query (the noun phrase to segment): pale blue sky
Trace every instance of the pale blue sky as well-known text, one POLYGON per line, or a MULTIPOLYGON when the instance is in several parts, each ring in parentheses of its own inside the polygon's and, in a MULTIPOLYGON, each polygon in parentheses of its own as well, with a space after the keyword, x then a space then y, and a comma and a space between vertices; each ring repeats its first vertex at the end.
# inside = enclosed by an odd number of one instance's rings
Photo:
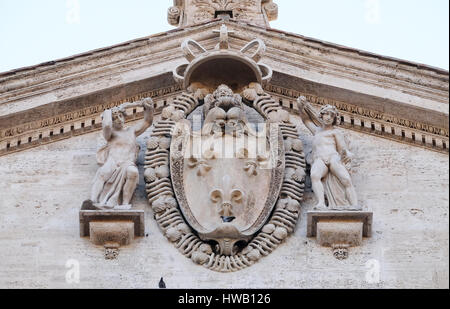
MULTIPOLYGON (((145 36, 173 29, 166 21, 166 10, 173 4, 171 0, 0 0, 0 72, 61 58, 145 36)), ((274 0, 279 6, 279 20, 271 23, 274 28, 380 54, 439 67, 448 70, 449 66, 449 0, 274 0)))

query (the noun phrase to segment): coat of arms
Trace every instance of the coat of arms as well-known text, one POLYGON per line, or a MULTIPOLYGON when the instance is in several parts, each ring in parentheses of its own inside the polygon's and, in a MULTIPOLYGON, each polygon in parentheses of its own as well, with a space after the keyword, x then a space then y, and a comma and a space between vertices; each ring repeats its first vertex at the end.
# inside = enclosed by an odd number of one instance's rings
POLYGON ((214 51, 208 52, 195 41, 187 40, 182 46, 185 55, 190 63, 174 70, 174 76, 184 87, 185 91, 163 110, 162 120, 155 124, 147 149, 145 175, 148 197, 158 224, 169 240, 185 255, 195 262, 211 270, 223 272, 237 271, 250 266, 271 252, 294 231, 299 215, 304 186, 306 164, 296 126, 290 122, 290 115, 263 90, 263 85, 270 79, 272 72, 270 68, 258 63, 265 50, 265 44, 259 40, 252 41, 240 51, 231 51, 228 46, 228 31, 224 25, 220 31, 220 42, 214 51), (198 56, 190 49, 193 45, 202 52, 198 56), (249 115, 262 121, 249 120, 249 115), (257 50, 249 56, 248 50, 257 50))

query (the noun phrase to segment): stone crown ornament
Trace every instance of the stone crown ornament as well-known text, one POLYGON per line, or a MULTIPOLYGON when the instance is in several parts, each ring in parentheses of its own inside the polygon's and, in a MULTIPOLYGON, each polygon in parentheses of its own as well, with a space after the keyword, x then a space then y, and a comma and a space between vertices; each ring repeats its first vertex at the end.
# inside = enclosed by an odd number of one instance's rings
POLYGON ((224 24, 216 33, 220 34, 219 41, 215 49, 209 52, 194 40, 187 40, 182 45, 182 50, 189 63, 174 69, 174 77, 185 90, 162 111, 162 120, 156 123, 148 143, 145 166, 145 176, 148 199, 160 228, 168 239, 186 256, 196 263, 214 271, 225 272, 239 271, 252 265, 275 250, 294 231, 300 212, 300 204, 303 198, 306 164, 302 144, 295 125, 290 122, 290 117, 271 96, 264 92, 262 85, 271 79, 272 70, 259 62, 265 50, 265 43, 257 38, 239 51, 230 50, 228 40, 230 32, 224 24), (188 120, 188 116, 194 112, 203 114, 200 126, 188 120), (248 117, 249 112, 257 115, 266 122, 252 124, 248 117), (194 53, 193 48, 200 52, 194 53))
POLYGON ((234 91, 240 92, 248 85, 253 82, 263 85, 269 82, 272 77, 272 69, 265 64, 259 63, 266 50, 266 45, 262 40, 256 39, 250 42, 239 51, 236 51, 229 48, 229 36, 232 32, 223 24, 220 29, 215 32, 220 34, 219 42, 214 51, 207 52, 205 48, 195 41, 190 39, 184 41, 181 47, 185 58, 190 62, 176 68, 173 72, 175 80, 179 83, 186 89, 193 83, 200 83, 208 88, 215 89, 222 84, 229 84, 234 91), (251 53, 248 52, 253 49, 256 49, 251 53), (195 48, 198 52, 194 52, 195 48))

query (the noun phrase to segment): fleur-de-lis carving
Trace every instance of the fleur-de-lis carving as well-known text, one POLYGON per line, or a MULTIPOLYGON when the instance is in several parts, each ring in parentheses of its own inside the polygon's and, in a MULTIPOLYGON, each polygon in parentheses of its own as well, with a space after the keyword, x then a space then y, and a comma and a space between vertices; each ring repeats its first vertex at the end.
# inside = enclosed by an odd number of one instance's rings
POLYGON ((191 168, 198 168, 197 175, 201 177, 207 175, 212 168, 208 163, 207 161, 203 159, 199 159, 192 157, 191 157, 188 162, 188 167, 191 168))
POLYGON ((231 182, 231 177, 227 175, 223 177, 223 182, 222 189, 217 189, 213 190, 210 194, 211 201, 215 204, 219 204, 219 215, 223 221, 223 222, 227 223, 232 222, 235 218, 233 208, 244 201, 244 192, 239 189, 233 189, 231 182))
POLYGON ((251 160, 246 162, 244 169, 249 177, 253 176, 257 176, 258 174, 257 167, 258 169, 258 164, 255 160, 251 160))
MULTIPOLYGON (((258 155, 256 159, 252 160, 248 160, 245 164, 244 170, 247 174, 249 177, 258 175, 258 167, 261 168, 267 168, 267 161, 268 161, 267 157, 266 157, 262 155, 258 155)), ((246 156, 242 157, 237 156, 239 157, 237 158, 248 158, 248 153, 246 156)))

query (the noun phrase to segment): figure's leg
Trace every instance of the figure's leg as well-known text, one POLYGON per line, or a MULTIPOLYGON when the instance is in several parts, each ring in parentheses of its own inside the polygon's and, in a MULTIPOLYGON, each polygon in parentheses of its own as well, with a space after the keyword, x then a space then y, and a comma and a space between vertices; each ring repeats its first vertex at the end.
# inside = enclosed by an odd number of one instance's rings
POLYGON ((106 175, 106 170, 107 168, 104 164, 98 171, 95 177, 93 186, 91 192, 91 201, 95 203, 100 203, 99 199, 104 187, 105 183, 106 175))
POLYGON ((352 182, 351 177, 348 171, 342 163, 336 159, 333 159, 330 164, 330 169, 333 174, 338 178, 344 187, 345 188, 346 196, 347 199, 351 205, 349 206, 357 206, 358 203, 357 196, 355 189, 352 182))
POLYGON ((90 198, 92 202, 96 203, 100 202, 98 200, 104 185, 104 184, 103 180, 99 179, 96 179, 93 185, 91 192, 91 198, 90 198))
POLYGON ((131 166, 127 168, 126 182, 123 189, 123 205, 130 205, 130 203, 136 189, 139 179, 139 174, 138 170, 135 166, 131 166))
POLYGON ((327 167, 321 159, 316 159, 313 164, 311 171, 311 176, 312 188, 314 192, 317 202, 316 208, 324 208, 326 207, 325 202, 325 196, 324 187, 322 183, 322 179, 326 176, 328 172, 328 168, 327 167))

